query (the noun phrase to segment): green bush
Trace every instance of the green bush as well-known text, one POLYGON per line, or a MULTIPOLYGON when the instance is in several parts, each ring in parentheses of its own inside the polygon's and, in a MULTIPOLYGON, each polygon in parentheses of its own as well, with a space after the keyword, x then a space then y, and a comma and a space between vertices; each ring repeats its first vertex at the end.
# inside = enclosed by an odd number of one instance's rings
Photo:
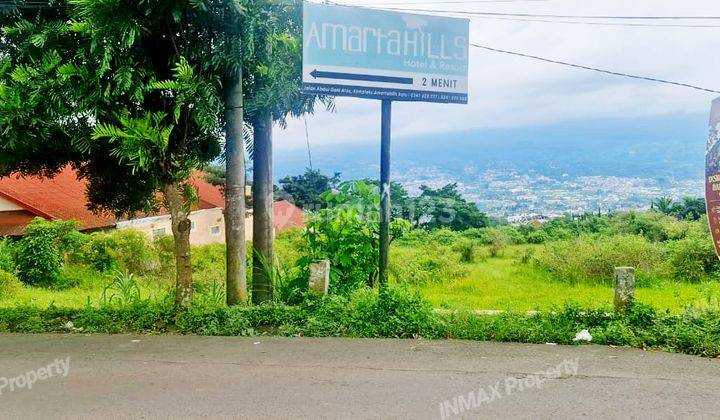
POLYGON ((551 239, 549 235, 545 230, 539 229, 533 229, 527 233, 526 239, 528 243, 533 244, 542 244, 547 242, 551 239))
POLYGON ((11 273, 1 270, 0 271, 0 299, 4 299, 12 297, 23 288, 22 284, 16 276, 11 273))
POLYGON ((502 255, 507 246, 513 243, 514 239, 509 233, 509 229, 497 228, 488 228, 482 240, 484 244, 489 246, 490 257, 494 258, 502 255))
POLYGON ((610 217, 585 214, 579 218, 568 216, 561 218, 551 220, 542 225, 540 229, 545 235, 548 241, 560 240, 576 238, 579 236, 589 234, 605 234, 609 229, 610 217))
POLYGON ((558 279, 572 283, 584 282, 589 283, 611 284, 615 267, 626 266, 635 267, 639 286, 653 282, 668 275, 665 269, 665 248, 658 244, 651 243, 642 236, 634 235, 596 236, 585 235, 576 239, 559 241, 548 243, 535 255, 534 260, 537 265, 555 275, 558 279))
POLYGON ((120 270, 124 270, 137 275, 143 275, 157 272, 160 265, 157 255, 146 235, 141 232, 130 229, 113 231, 112 233, 113 245, 112 252, 115 258, 119 263, 120 270))
POLYGON ((70 230, 59 237, 61 249, 63 254, 63 262, 71 262, 69 263, 82 262, 86 257, 87 247, 91 239, 90 236, 75 230, 70 230))
POLYGON ((99 271, 107 271, 113 269, 117 265, 112 254, 113 243, 112 238, 109 234, 102 232, 97 232, 90 235, 90 240, 86 243, 83 254, 81 252, 82 259, 76 261, 90 266, 99 271))
POLYGON ((224 284, 226 272, 226 256, 225 252, 226 248, 224 244, 210 244, 192 248, 192 263, 196 290, 199 291, 209 290, 214 283, 224 284))
POLYGON ((474 241, 467 239, 459 241, 453 245, 452 250, 460 254, 460 262, 465 263, 473 263, 475 260, 476 247, 474 241))
POLYGON ((6 271, 11 273, 15 271, 14 256, 14 247, 13 242, 6 238, 2 238, 4 239, 0 239, 0 270, 6 271))
POLYGON ((670 235, 670 231, 675 231, 679 222, 675 218, 657 213, 648 213, 629 212, 620 214, 613 218, 611 232, 619 234, 625 234, 640 235, 653 242, 661 242, 669 239, 670 235))
POLYGON ((455 259, 447 257, 453 253, 451 247, 443 246, 433 243, 425 243, 427 244, 410 246, 404 245, 391 248, 391 256, 389 264, 389 274, 396 284, 406 284, 421 285, 431 283, 448 282, 466 275, 468 271, 467 267, 457 263, 455 259))
POLYGON ((440 245, 452 245, 461 238, 462 238, 462 234, 456 231, 451 230, 447 228, 438 228, 430 231, 426 239, 430 242, 440 245))
POLYGON ((64 290, 78 287, 84 290, 89 290, 101 287, 107 282, 107 275, 89 266, 68 263, 61 268, 58 278, 50 287, 55 290, 64 290))
POLYGON ((395 243, 399 243, 405 245, 424 244, 428 243, 428 239, 430 235, 429 231, 421 228, 417 228, 412 230, 406 235, 395 243))
POLYGON ((501 227, 487 228, 487 235, 489 235, 491 243, 493 242, 493 237, 497 235, 498 236, 503 236, 510 244, 514 245, 518 245, 526 243, 527 241, 525 237, 516 227, 510 226, 499 226, 501 227))
POLYGON ((37 217, 26 228, 25 236, 16 245, 15 260, 18 276, 25 284, 44 286, 50 286, 57 281, 63 261, 62 236, 73 230, 68 228, 67 222, 51 222, 37 217))
POLYGON ((687 237, 687 238, 674 242, 669 245, 669 250, 668 263, 673 276, 677 280, 681 281, 698 282, 705 280, 712 274, 717 274, 720 267, 720 263, 710 238, 687 237))
POLYGON ((170 235, 161 235, 153 240, 153 247, 156 253, 160 263, 159 272, 167 278, 174 277, 176 268, 175 266, 174 245, 174 238, 170 235))
MULTIPOLYGON (((379 234, 378 230, 380 198, 379 191, 376 186, 360 181, 344 183, 335 191, 327 192, 322 195, 327 207, 309 217, 304 235, 306 254, 298 263, 305 273, 312 261, 327 259, 331 261, 330 285, 330 293, 346 293, 366 284, 373 284, 377 278, 379 259, 379 234)), ((397 218, 390 223, 390 230, 394 239, 406 234, 410 226, 409 222, 397 218)))
POLYGON ((83 246, 81 252, 77 252, 71 262, 85 264, 94 268, 99 271, 108 271, 113 270, 128 271, 137 275, 155 274, 160 271, 161 263, 160 258, 154 246, 142 232, 130 229, 123 229, 109 232, 97 232, 87 236, 87 240, 79 245, 83 246))
POLYGON ((173 332, 208 335, 247 335, 272 334, 314 336, 419 338, 447 338, 471 340, 539 343, 578 344, 572 340, 578 331, 589 329, 595 344, 655 348, 709 357, 720 356, 720 313, 716 310, 688 310, 679 316, 658 312, 649 307, 637 304, 627 313, 615 313, 606 309, 590 309, 571 306, 532 315, 511 312, 494 315, 485 315, 463 312, 435 313, 419 295, 400 288, 391 288, 381 292, 363 288, 344 296, 315 297, 309 294, 301 305, 293 307, 271 304, 252 307, 240 306, 228 308, 221 305, 194 306, 176 313, 170 298, 159 302, 132 299, 125 303, 108 304, 76 310, 63 309, 52 306, 44 310, 34 307, 0 308, 0 333, 68 332, 65 326, 71 320, 76 329, 85 333, 162 333, 173 332))
POLYGON ((390 288, 380 291, 363 288, 353 292, 348 296, 335 296, 318 301, 307 303, 305 307, 308 314, 306 324, 296 331, 309 336, 328 336, 413 338, 414 337, 431 337, 437 334, 437 325, 433 317, 432 309, 417 292, 412 292, 402 288, 390 288))

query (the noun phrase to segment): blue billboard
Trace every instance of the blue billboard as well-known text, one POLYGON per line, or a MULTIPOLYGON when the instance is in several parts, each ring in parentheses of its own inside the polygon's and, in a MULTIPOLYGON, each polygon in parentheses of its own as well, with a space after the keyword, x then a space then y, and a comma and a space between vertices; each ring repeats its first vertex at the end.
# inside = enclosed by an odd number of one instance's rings
POLYGON ((305 3, 304 8, 303 91, 307 93, 334 96, 346 96, 403 101, 417 101, 451 103, 468 103, 469 22, 463 19, 392 12, 367 8, 305 3))

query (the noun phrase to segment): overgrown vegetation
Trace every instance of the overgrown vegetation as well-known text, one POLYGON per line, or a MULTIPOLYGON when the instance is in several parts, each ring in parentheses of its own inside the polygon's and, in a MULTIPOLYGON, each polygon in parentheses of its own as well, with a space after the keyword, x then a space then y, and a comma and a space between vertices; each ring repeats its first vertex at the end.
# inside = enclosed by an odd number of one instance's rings
POLYGON ((285 232, 276 241, 277 262, 265 265, 276 289, 275 304, 227 309, 222 279, 225 271, 224 244, 193 247, 196 302, 186 310, 175 312, 173 305, 173 248, 171 236, 152 241, 135 231, 78 233, 72 223, 35 220, 22 240, 0 240, 0 309, 0 331, 63 331, 69 319, 82 332, 171 332, 220 335, 282 334, 316 336, 457 338, 508 341, 569 343, 579 329, 590 329, 596 343, 660 348, 702 355, 718 355, 718 264, 705 220, 691 221, 654 212, 557 219, 538 226, 489 226, 458 231, 445 228, 411 230, 409 221, 394 220, 390 288, 381 291, 372 287, 377 261, 377 187, 367 182, 350 182, 322 195, 325 208, 310 215, 307 229, 285 232), (637 308, 630 314, 615 314, 606 307, 611 303, 613 267, 627 265, 637 267, 637 308), (307 292, 308 263, 322 257, 332 260, 331 295, 322 299, 307 292), (478 315, 453 309, 501 309, 509 312, 496 315, 478 315), (25 252, 32 243, 44 252, 25 252), (538 315, 526 315, 525 310, 541 309, 538 315), (51 252, 53 265, 43 264, 51 252))
POLYGON ((113 303, 79 309, 20 307, 0 310, 0 332, 68 332, 68 321, 72 322, 72 331, 86 333, 163 333, 174 332, 186 334, 244 336, 271 334, 320 337, 329 336, 358 337, 427 338, 434 339, 443 338, 540 343, 576 344, 573 339, 579 330, 589 329, 594 343, 601 344, 661 349, 711 357, 720 356, 720 311, 687 311, 681 315, 670 315, 639 304, 627 313, 617 314, 605 309, 588 309, 570 306, 554 311, 531 315, 511 312, 497 315, 477 315, 469 313, 437 313, 417 294, 402 288, 391 288, 384 291, 360 289, 347 295, 319 298, 308 296, 300 306, 291 307, 277 304, 229 308, 222 305, 194 305, 178 312, 173 309, 170 298, 159 301, 129 301, 122 305, 113 303))
MULTIPOLYGON (((327 192, 322 195, 325 208, 309 218, 304 237, 307 255, 299 261, 302 268, 307 267, 313 260, 329 259, 332 265, 331 280, 331 287, 335 293, 341 293, 358 288, 364 284, 373 287, 377 278, 377 269, 379 262, 379 219, 380 195, 377 187, 361 181, 343 183, 336 191, 327 192)), ((410 228, 410 223, 402 219, 393 220, 390 227, 392 239, 402 237, 410 228)))

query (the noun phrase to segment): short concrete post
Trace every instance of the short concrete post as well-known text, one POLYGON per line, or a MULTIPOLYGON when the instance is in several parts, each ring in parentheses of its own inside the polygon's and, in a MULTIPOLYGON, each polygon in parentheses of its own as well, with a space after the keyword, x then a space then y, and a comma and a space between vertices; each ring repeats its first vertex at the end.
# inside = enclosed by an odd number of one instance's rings
POLYGON ((330 260, 323 260, 311 263, 310 267, 309 290, 324 295, 328 294, 330 278, 330 260))
POLYGON ((615 289, 614 304, 616 311, 622 312, 628 310, 632 305, 634 300, 635 282, 635 269, 631 267, 617 267, 615 270, 615 276, 614 285, 615 289))

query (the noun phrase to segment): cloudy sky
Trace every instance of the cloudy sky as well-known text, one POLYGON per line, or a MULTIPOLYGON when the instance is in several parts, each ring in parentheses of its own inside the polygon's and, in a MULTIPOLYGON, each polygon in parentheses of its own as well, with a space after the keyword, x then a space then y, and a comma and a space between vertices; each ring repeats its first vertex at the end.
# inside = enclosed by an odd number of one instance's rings
MULTIPOLYGON (((466 105, 449 105, 402 103, 394 105, 393 136, 409 138, 416 134, 442 133, 486 128, 530 126, 619 118, 650 117, 669 118, 708 113, 711 100, 718 95, 684 88, 612 76, 471 48, 470 67, 470 103, 466 105)), ((720 27, 703 28, 603 26, 471 18, 471 41, 493 47, 622 72, 682 82, 720 90, 720 54, 718 50, 720 27)), ((515 13, 579 15, 646 16, 720 16, 720 2, 713 0, 542 0, 484 2, 465 0, 459 4, 444 0, 392 1, 364 0, 335 0, 344 4, 428 9, 515 13)), ((338 97, 336 113, 321 110, 306 118, 311 144, 320 145, 354 142, 376 142, 379 135, 379 101, 338 97)), ((276 147, 281 150, 305 148, 305 126, 303 120, 292 120, 285 130, 276 127, 275 136, 276 147)), ((596 22, 707 25, 720 25, 719 20, 630 21, 600 20, 596 22)), ((573 19, 556 19, 567 22, 573 19)))

